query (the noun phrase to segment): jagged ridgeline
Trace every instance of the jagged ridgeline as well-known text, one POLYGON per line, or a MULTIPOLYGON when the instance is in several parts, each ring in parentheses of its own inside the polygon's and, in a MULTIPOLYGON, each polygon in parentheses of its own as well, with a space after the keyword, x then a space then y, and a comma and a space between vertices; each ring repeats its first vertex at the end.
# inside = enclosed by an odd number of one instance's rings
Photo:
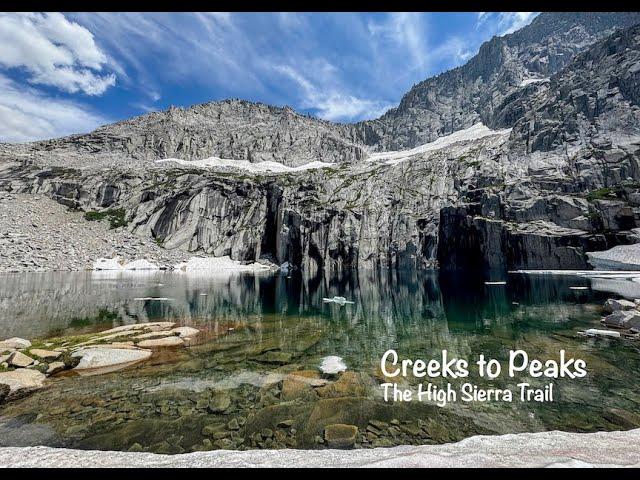
POLYGON ((455 269, 588 268, 586 253, 640 240, 635 229, 640 223, 640 49, 640 13, 543 13, 520 31, 487 41, 467 64, 416 84, 395 107, 376 120, 343 125, 300 115, 292 110, 234 99, 153 113, 99 128, 88 134, 26 144, 0 146, 0 187, 12 191, 45 194, 70 207, 90 211, 124 211, 123 222, 134 233, 155 238, 159 245, 250 262, 266 257, 279 264, 286 262, 309 273, 357 268, 428 268, 455 269))

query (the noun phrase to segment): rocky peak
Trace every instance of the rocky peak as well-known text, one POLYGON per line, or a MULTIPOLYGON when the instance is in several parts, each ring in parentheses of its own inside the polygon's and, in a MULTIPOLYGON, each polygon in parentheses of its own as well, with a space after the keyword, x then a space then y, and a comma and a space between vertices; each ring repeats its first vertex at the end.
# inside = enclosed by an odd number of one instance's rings
POLYGON ((438 137, 466 128, 480 121, 491 126, 496 125, 494 111, 507 97, 523 87, 523 81, 548 77, 568 65, 574 56, 598 40, 609 35, 617 28, 625 28, 640 22, 640 13, 631 12, 617 13, 596 12, 592 13, 542 13, 529 25, 511 34, 500 37, 494 37, 481 46, 478 53, 464 65, 423 81, 413 87, 402 99, 398 107, 390 110, 377 120, 359 124, 362 141, 378 150, 393 150, 413 147, 432 141, 438 137))

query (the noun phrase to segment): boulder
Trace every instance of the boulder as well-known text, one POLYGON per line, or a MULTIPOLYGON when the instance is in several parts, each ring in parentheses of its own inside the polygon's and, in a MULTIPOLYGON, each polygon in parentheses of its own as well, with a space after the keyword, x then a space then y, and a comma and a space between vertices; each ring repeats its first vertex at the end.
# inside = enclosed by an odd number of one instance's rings
POLYGON ((34 363, 34 359, 18 351, 15 351, 9 356, 8 363, 14 367, 23 368, 28 366, 34 363))
POLYGON ((636 303, 623 299, 608 299, 604 305, 604 310, 611 313, 622 310, 628 310, 636 308, 636 303))
POLYGON ((163 330, 167 330, 173 328, 176 322, 146 322, 144 323, 140 323, 128 325, 120 326, 101 332, 100 335, 104 335, 122 332, 126 331, 130 331, 144 329, 149 329, 153 331, 163 330))
POLYGON ((231 403, 230 395, 225 391, 221 390, 212 392, 212 396, 209 400, 207 410, 211 413, 222 413, 228 409, 231 403))
POLYGON ((96 348, 86 348, 73 353, 72 357, 76 358, 80 357, 80 361, 74 370, 82 374, 90 374, 105 373, 117 370, 147 359, 153 354, 150 350, 138 349, 128 349, 101 347, 96 348))
POLYGON ((16 350, 28 348, 32 345, 30 341, 16 337, 0 341, 0 352, 8 350, 16 350))
POLYGON ((59 372, 65 369, 65 365, 64 362, 56 361, 49 364, 47 369, 46 372, 47 375, 51 375, 59 372))
POLYGON ((184 338, 189 338, 195 336, 200 333, 200 330, 191 327, 186 326, 182 327, 172 328, 171 332, 178 335, 179 337, 184 338))
POLYGON ((43 387, 42 386, 46 378, 45 375, 38 371, 33 369, 20 368, 12 371, 0 373, 0 385, 7 385, 9 388, 9 392, 6 396, 6 399, 9 399, 25 395, 43 387))
POLYGON ((324 439, 330 448, 349 448, 354 447, 358 431, 358 427, 354 425, 340 424, 332 424, 326 426, 324 430, 324 439))
POLYGON ((637 329, 640 328, 640 312, 633 310, 619 310, 603 318, 603 323, 608 326, 627 329, 633 328, 637 329))
POLYGON ((43 349, 31 349, 29 353, 37 357, 46 361, 52 361, 57 359, 61 356, 62 352, 45 350, 43 349))
POLYGON ((319 373, 314 371, 296 371, 287 375, 283 380, 281 391, 281 399, 284 401, 288 401, 307 396, 308 395, 313 395, 313 380, 321 380, 319 377, 319 373))
POLYGON ((164 348, 173 347, 184 346, 184 341, 180 338, 176 336, 167 337, 156 339, 152 339, 144 340, 138 343, 138 347, 149 348, 164 348))

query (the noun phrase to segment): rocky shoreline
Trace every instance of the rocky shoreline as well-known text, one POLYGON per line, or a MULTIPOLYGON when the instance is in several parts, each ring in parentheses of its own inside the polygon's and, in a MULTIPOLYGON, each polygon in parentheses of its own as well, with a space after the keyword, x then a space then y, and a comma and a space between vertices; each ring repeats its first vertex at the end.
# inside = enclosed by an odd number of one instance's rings
POLYGON ((193 343, 200 330, 188 326, 176 327, 174 322, 149 322, 121 326, 93 334, 55 338, 33 343, 28 340, 16 337, 0 341, 0 403, 23 397, 45 386, 46 377, 58 374, 66 370, 71 370, 80 375, 95 375, 112 372, 132 365, 150 358, 154 349, 185 347, 193 343))
POLYGON ((556 431, 488 436, 474 436, 458 442, 441 445, 407 446, 349 451, 335 450, 268 450, 231 451, 222 450, 173 455, 107 451, 83 450, 43 447, 16 447, 0 448, 0 466, 13 467, 175 467, 189 468, 198 467, 361 467, 482 467, 640 467, 640 429, 592 433, 572 433, 556 431))

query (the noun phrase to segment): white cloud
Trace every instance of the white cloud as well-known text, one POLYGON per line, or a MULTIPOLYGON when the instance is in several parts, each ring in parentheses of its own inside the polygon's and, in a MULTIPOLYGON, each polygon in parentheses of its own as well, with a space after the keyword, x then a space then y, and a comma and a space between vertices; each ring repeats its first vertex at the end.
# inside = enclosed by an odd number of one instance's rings
POLYGON ((122 78, 122 83, 126 88, 142 91, 152 102, 167 84, 183 87, 188 84, 190 88, 212 87, 250 91, 263 89, 262 80, 251 67, 256 53, 251 44, 254 36, 236 27, 234 14, 221 12, 201 13, 161 13, 111 12, 107 13, 76 13, 69 16, 90 30, 119 63, 126 66, 127 76, 122 78))
POLYGON ((23 68, 29 73, 28 81, 35 84, 51 85, 69 93, 82 92, 89 95, 99 95, 115 83, 116 78, 113 73, 103 74, 99 73, 107 63, 107 57, 97 46, 90 31, 76 23, 68 21, 61 13, 0 13, 0 65, 6 68, 23 68))
POLYGON ((452 59, 455 66, 463 63, 470 59, 477 51, 477 46, 472 46, 470 40, 455 36, 447 39, 447 40, 430 50, 430 54, 434 60, 443 61, 448 59, 452 59))
POLYGON ((389 41, 404 49, 410 56, 414 64, 413 68, 425 69, 427 65, 427 46, 426 33, 424 30, 424 23, 419 13, 404 13, 397 12, 388 14, 385 21, 381 22, 368 22, 368 28, 371 35, 380 37, 389 41))
POLYGON ((0 75, 0 142, 19 143, 42 139, 53 138, 71 134, 90 131, 102 124, 108 123, 107 119, 93 113, 85 107, 74 102, 61 100, 45 96, 35 89, 17 85, 5 76, 0 75))
POLYGON ((536 12, 504 12, 500 14, 500 19, 499 24, 502 29, 500 35, 504 35, 515 32, 517 30, 529 24, 537 14, 536 12))
POLYGON ((313 109, 317 111, 317 116, 324 119, 334 121, 350 121, 378 117, 394 105, 382 101, 362 98, 349 94, 337 85, 329 86, 331 83, 335 83, 335 76, 337 71, 334 66, 323 60, 315 60, 310 68, 316 73, 315 78, 321 85, 316 85, 300 72, 289 65, 281 65, 273 66, 274 70, 291 80, 299 87, 301 95, 300 107, 304 109, 313 109))
POLYGON ((476 25, 476 29, 483 28, 487 28, 493 34, 501 36, 511 33, 529 24, 538 14, 538 12, 503 12, 499 13, 493 12, 479 12, 477 16, 476 25))

